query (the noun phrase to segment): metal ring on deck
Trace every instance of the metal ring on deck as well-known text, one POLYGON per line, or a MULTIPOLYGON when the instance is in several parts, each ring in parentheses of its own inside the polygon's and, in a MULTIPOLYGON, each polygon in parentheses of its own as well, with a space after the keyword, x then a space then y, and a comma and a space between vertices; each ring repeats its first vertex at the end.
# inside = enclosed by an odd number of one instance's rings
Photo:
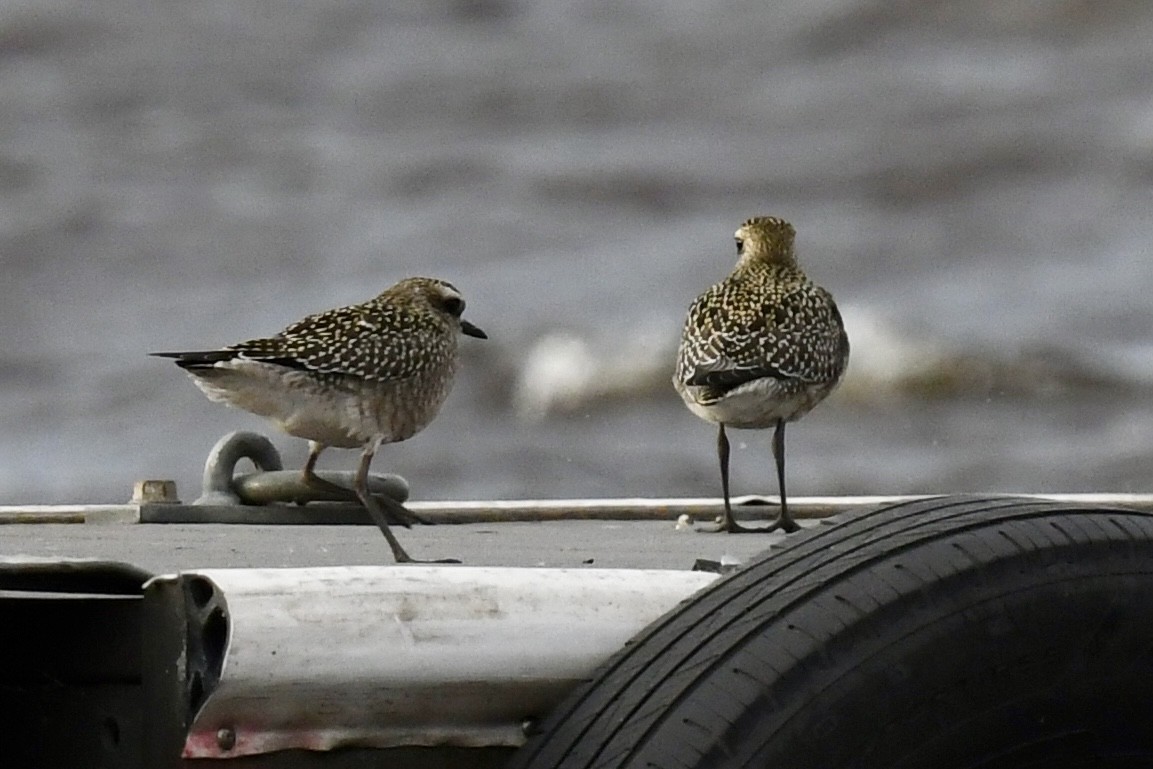
MULTIPOLYGON (((311 501, 353 501, 353 472, 317 472, 322 479, 349 489, 349 496, 345 497, 308 486, 299 471, 285 471, 278 451, 267 437, 253 432, 239 431, 226 435, 217 442, 207 458, 203 475, 202 495, 192 504, 201 506, 262 505, 277 503, 305 503, 311 501), (234 474, 237 463, 245 459, 252 461, 258 472, 239 475, 234 474)), ((409 486, 405 479, 395 474, 371 474, 368 479, 369 491, 375 495, 385 495, 402 504, 409 498, 409 486)))

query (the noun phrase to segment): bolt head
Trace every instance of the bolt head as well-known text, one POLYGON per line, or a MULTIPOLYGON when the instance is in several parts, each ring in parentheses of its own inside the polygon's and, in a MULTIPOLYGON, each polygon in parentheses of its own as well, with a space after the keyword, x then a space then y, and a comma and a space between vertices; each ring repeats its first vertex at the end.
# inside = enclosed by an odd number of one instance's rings
POLYGON ((135 483, 133 493, 130 504, 154 504, 158 503, 169 504, 177 504, 181 501, 177 496, 176 483, 172 480, 140 480, 135 483))

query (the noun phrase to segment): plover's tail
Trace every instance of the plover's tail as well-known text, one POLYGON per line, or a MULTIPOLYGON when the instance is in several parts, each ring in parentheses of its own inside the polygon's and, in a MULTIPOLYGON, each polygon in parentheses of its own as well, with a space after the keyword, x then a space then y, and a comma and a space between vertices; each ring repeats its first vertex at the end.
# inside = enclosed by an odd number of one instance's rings
POLYGON ((231 360, 237 357, 237 351, 226 349, 203 351, 169 352, 158 352, 148 353, 152 356, 175 359, 176 364, 183 369, 209 368, 218 362, 231 360))

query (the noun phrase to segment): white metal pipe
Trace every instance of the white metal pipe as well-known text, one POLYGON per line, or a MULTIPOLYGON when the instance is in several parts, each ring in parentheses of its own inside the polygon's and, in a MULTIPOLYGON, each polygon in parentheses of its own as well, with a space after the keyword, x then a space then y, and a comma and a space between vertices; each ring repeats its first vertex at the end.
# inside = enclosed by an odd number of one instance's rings
POLYGON ((590 570, 391 566, 294 569, 229 569, 182 573, 209 579, 227 606, 228 636, 222 675, 192 723, 183 752, 186 758, 231 757, 292 748, 323 750, 352 746, 448 745, 463 746, 519 745, 523 740, 521 725, 525 718, 541 715, 651 621, 718 577, 714 574, 686 571, 590 570))

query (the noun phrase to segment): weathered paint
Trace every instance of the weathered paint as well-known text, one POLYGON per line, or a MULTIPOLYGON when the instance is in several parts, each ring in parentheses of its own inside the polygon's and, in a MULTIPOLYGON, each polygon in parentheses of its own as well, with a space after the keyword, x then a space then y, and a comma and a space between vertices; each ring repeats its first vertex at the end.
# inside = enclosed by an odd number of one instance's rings
POLYGON ((679 571, 482 568, 429 566, 208 570, 157 579, 208 579, 227 608, 228 636, 221 678, 194 719, 183 750, 185 758, 224 758, 294 748, 325 750, 343 747, 392 747, 404 745, 504 746, 521 744, 523 721, 545 714, 562 696, 650 622, 718 577, 714 574, 679 571))

